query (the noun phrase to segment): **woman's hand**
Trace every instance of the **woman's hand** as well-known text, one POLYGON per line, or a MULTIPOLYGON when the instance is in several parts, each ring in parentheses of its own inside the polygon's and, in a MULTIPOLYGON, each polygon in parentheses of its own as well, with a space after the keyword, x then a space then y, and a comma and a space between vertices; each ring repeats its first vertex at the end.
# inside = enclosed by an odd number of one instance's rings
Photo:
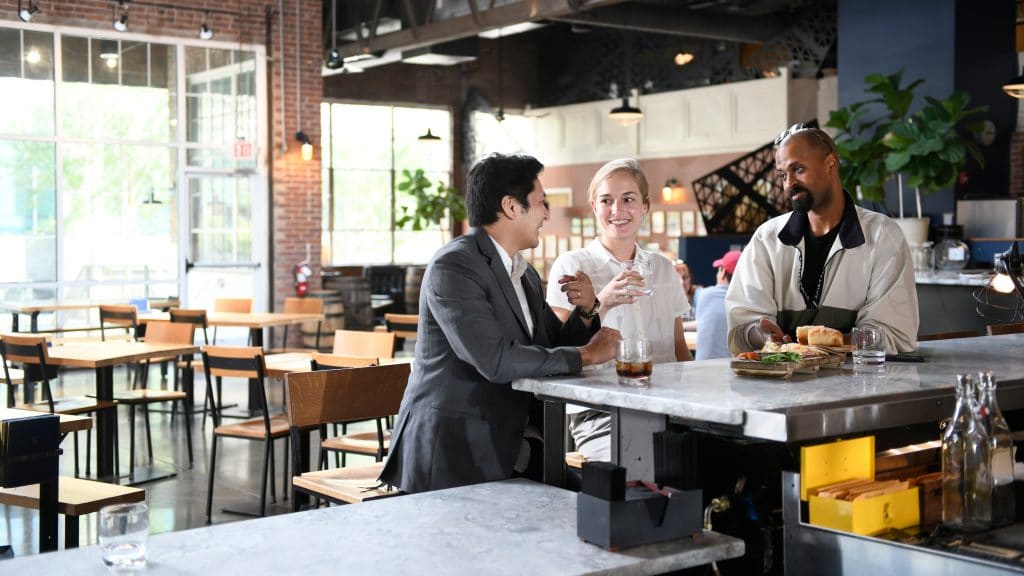
POLYGON ((597 301, 597 297, 590 277, 582 271, 577 271, 576 275, 563 275, 558 281, 562 292, 566 293, 569 303, 587 312, 592 311, 597 301))
POLYGON ((602 303, 602 307, 606 310, 610 309, 622 304, 630 304, 636 301, 637 297, 644 294, 629 288, 642 287, 645 285, 642 275, 638 272, 630 270, 624 270, 616 276, 603 288, 598 296, 602 303))

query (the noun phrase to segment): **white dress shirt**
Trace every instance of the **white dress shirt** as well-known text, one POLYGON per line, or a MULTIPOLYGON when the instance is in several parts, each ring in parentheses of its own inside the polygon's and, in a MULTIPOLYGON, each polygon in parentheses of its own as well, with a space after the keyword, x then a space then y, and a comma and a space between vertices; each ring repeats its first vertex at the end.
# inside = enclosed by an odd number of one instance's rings
POLYGON ((489 236, 495 246, 504 266, 510 277, 512 285, 519 301, 531 339, 532 340, 534 329, 533 319, 530 311, 524 288, 522 284, 522 277, 526 270, 528 264, 522 254, 517 252, 512 258, 504 249, 493 237, 489 236))

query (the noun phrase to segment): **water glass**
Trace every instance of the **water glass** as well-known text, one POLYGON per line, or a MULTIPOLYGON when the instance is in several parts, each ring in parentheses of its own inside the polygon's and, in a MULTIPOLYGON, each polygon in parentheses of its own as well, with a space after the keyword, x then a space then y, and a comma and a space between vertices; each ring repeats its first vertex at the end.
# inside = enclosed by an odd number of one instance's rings
POLYGON ((884 331, 880 327, 870 324, 865 324, 852 328, 851 341, 853 348, 852 354, 855 367, 859 366, 870 367, 884 367, 886 351, 886 340, 884 331))
POLYGON ((102 508, 99 513, 99 529, 98 536, 104 564, 115 570, 144 569, 146 562, 146 547, 149 533, 148 518, 148 507, 144 502, 111 505, 102 508))
POLYGON ((648 387, 653 367, 652 360, 652 344, 650 340, 646 339, 633 338, 620 340, 617 345, 615 363, 619 384, 631 387, 648 387))
POLYGON ((641 276, 644 282, 643 286, 631 285, 627 288, 632 291, 641 293, 644 295, 651 295, 653 292, 653 280, 654 282, 652 267, 650 261, 631 260, 624 263, 624 270, 628 270, 636 272, 641 276))

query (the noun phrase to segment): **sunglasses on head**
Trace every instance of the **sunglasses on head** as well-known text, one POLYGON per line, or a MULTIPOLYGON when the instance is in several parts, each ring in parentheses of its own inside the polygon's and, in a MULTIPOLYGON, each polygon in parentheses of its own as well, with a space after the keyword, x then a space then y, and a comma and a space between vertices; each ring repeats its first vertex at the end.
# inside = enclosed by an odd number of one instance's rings
POLYGON ((788 128, 777 136, 774 142, 775 146, 779 146, 787 139, 795 134, 804 133, 808 133, 814 137, 820 142, 825 145, 830 153, 838 156, 836 147, 830 136, 822 130, 817 128, 809 127, 801 123, 797 123, 788 128))

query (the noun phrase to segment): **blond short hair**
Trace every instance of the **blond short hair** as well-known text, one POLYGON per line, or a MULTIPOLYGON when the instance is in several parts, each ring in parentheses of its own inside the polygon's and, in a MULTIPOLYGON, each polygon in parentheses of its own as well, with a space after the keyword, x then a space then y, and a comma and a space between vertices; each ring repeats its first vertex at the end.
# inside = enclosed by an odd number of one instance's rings
POLYGON ((642 198, 645 207, 650 208, 649 188, 648 180, 638 161, 632 158, 623 158, 611 161, 600 167, 593 177, 588 190, 588 197, 590 202, 594 202, 597 188, 608 178, 613 174, 619 172, 625 173, 632 177, 638 188, 642 198))

